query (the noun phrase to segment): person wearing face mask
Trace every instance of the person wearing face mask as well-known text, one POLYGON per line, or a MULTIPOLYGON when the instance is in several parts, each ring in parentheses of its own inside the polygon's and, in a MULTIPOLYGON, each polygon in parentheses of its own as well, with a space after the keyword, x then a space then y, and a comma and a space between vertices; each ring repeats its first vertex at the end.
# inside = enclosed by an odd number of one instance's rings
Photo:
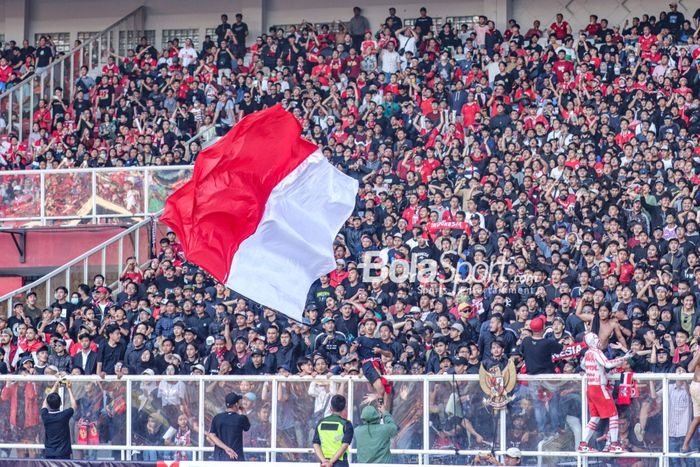
POLYGON ((80 307, 82 305, 82 301, 79 294, 75 292, 71 294, 70 303, 76 308, 80 307))

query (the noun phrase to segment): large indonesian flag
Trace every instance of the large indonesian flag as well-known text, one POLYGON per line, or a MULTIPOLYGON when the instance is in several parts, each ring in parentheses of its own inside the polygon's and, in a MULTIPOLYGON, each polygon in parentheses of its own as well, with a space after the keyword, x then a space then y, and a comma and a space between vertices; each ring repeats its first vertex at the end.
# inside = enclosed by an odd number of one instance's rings
POLYGON ((301 127, 292 115, 278 105, 246 117, 216 143, 200 153, 195 164, 193 178, 168 198, 161 221, 173 229, 181 240, 187 259, 208 271, 218 280, 242 295, 300 321, 307 294, 312 282, 335 267, 332 243, 338 231, 352 212, 358 187, 357 181, 340 172, 327 161, 318 147, 300 137, 301 127))

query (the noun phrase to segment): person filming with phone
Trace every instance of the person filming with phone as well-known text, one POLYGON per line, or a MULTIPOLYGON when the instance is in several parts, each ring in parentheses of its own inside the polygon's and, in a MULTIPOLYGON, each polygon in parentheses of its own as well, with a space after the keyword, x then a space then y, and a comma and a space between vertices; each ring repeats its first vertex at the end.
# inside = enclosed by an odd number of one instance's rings
POLYGON ((70 428, 70 421, 77 409, 77 403, 73 394, 70 381, 63 379, 59 379, 53 386, 50 392, 45 399, 40 413, 45 432, 45 453, 44 457, 47 459, 70 459, 72 455, 70 428), (59 393, 59 388, 63 388, 68 395, 70 403, 70 407, 61 411, 62 399, 59 393))

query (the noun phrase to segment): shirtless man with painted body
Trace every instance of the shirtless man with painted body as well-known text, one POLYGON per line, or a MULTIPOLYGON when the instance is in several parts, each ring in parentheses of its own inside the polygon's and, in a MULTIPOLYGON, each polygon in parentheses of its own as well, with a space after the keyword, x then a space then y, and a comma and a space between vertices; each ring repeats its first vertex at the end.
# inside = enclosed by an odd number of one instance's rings
MULTIPOLYGON (((599 336, 599 348, 603 350, 607 349, 610 341, 611 336, 615 335, 618 343, 622 346, 623 350, 627 350, 625 344, 625 338, 622 328, 616 319, 612 317, 611 311, 606 305, 602 305, 599 309, 598 314, 598 321, 599 329, 589 329, 594 332, 599 336)), ((592 301, 586 302, 586 294, 578 302, 576 312, 576 316, 589 326, 594 328, 596 315, 591 306, 592 301)))

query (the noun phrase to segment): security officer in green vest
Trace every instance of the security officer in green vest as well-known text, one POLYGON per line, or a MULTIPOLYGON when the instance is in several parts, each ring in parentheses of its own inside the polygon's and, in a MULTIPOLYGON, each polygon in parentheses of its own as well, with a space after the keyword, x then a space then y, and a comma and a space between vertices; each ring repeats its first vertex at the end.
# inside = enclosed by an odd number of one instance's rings
POLYGON ((351 423, 340 415, 346 410, 346 398, 341 395, 336 395, 331 398, 330 405, 332 414, 319 422, 314 432, 313 445, 315 453, 321 463, 321 467, 344 467, 349 466, 347 451, 352 442, 353 436, 353 427, 351 423))

